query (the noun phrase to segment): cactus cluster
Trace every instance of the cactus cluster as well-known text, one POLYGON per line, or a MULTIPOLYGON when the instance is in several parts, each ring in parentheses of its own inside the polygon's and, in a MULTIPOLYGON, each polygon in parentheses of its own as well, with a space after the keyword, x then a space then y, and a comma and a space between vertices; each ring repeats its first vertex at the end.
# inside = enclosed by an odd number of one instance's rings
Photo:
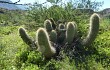
MULTIPOLYGON (((41 52, 42 52, 42 53, 45 57, 46 58, 50 58, 56 54, 58 50, 55 46, 54 44, 60 45, 69 44, 71 45, 74 41, 76 37, 77 39, 77 33, 78 35, 77 30, 78 30, 77 25, 73 20, 73 22, 69 22, 65 24, 61 23, 57 25, 55 23, 53 19, 48 19, 44 21, 44 28, 39 28, 36 33, 36 41, 33 41, 27 34, 24 28, 20 28, 19 31, 20 35, 24 42, 30 46, 31 47, 35 47, 36 45, 37 50, 41 52)), ((84 45, 85 46, 86 46, 92 43, 95 39, 99 30, 99 18, 98 14, 95 13, 91 16, 90 21, 90 25, 88 33, 86 37, 82 40, 81 39, 79 40, 80 44, 84 45)))

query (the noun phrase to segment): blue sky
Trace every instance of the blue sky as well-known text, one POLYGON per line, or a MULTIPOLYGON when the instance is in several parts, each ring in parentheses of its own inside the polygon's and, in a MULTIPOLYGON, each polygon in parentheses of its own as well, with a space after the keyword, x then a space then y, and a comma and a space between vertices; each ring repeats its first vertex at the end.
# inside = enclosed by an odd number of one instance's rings
MULTIPOLYGON (((102 7, 100 8, 101 10, 106 8, 110 8, 110 0, 96 0, 98 2, 102 1, 100 2, 104 1, 104 3, 102 7)), ((94 1, 94 0, 93 0, 93 1, 94 1)))
MULTIPOLYGON (((23 3, 21 4, 28 3, 32 3, 37 2, 42 3, 47 1, 45 0, 20 0, 19 4, 20 3, 23 3)), ((102 1, 100 2, 104 1, 104 3, 102 7, 99 9, 102 10, 106 8, 110 8, 110 1, 108 0, 97 0, 95 1, 99 2, 102 1)), ((13 2, 19 1, 17 0, 10 0, 13 2)), ((95 0, 91 0, 93 1, 95 0)))

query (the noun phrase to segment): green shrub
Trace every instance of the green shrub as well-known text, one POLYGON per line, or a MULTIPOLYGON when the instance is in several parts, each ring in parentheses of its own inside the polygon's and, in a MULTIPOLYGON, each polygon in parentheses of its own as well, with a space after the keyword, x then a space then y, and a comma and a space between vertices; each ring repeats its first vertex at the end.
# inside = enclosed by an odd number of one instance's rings
POLYGON ((110 56, 110 51, 109 53, 110 47, 110 31, 106 31, 108 32, 104 32, 104 33, 99 35, 95 41, 93 45, 95 47, 96 47, 100 54, 104 54, 108 56, 110 56))
POLYGON ((26 62, 28 58, 29 51, 22 51, 18 53, 17 52, 15 59, 15 64, 17 68, 21 68, 22 64, 26 62))
POLYGON ((39 68, 37 65, 31 64, 27 64, 29 65, 24 64, 24 66, 23 64, 21 70, 42 70, 40 69, 39 68))
POLYGON ((28 56, 27 62, 30 63, 40 65, 38 64, 42 63, 43 58, 40 52, 36 51, 31 51, 28 56))

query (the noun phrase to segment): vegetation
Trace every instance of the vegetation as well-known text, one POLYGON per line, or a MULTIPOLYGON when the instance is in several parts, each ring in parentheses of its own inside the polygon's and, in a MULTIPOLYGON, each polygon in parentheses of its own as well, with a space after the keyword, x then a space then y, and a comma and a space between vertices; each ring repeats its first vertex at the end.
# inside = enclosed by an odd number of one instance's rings
POLYGON ((88 25, 90 20, 90 16, 93 14, 88 14, 88 12, 84 13, 82 13, 79 11, 73 9, 72 10, 70 5, 60 6, 56 5, 57 3, 50 8, 46 8, 46 6, 32 7, 32 9, 27 11, 14 11, 2 10, 5 14, 1 13, 0 16, 0 70, 110 70, 110 23, 110 19, 104 18, 98 18, 97 15, 93 16, 92 15, 91 21, 93 21, 93 24, 92 28, 96 27, 94 24, 96 25, 94 22, 96 22, 100 21, 99 26, 97 25, 96 32, 90 30, 89 29, 90 33, 87 32, 89 27, 88 25), (94 39, 91 41, 89 41, 90 45, 83 45, 81 42, 85 40, 90 40, 85 36, 89 36, 90 39, 94 39), (58 37, 58 33, 62 35, 58 37), (68 28, 67 32, 64 31, 68 28), (95 36, 91 35, 95 33, 95 36), (97 20, 94 20, 95 17, 97 20), (86 34, 88 33, 89 35, 86 34), (72 40, 73 37, 73 42, 72 40))

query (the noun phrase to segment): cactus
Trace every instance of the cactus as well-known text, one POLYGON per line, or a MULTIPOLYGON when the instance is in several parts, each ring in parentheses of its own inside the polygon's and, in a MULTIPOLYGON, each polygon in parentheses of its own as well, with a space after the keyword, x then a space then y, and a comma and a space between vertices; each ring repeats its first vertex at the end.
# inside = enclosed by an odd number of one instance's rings
POLYGON ((55 30, 52 30, 50 33, 50 41, 51 41, 55 43, 56 43, 57 39, 57 34, 55 30))
POLYGON ((58 46, 62 46, 66 45, 67 42, 68 44, 68 46, 72 46, 72 47, 77 44, 79 44, 80 41, 81 45, 87 46, 91 44, 94 41, 99 30, 99 17, 97 13, 96 15, 96 13, 92 15, 90 19, 90 24, 89 31, 86 38, 82 40, 78 40, 80 39, 77 35, 77 24, 76 26, 75 22, 68 22, 67 24, 63 25, 65 24, 59 24, 58 27, 53 23, 55 23, 53 19, 49 19, 44 22, 44 27, 46 28, 39 28, 36 33, 36 45, 35 43, 27 34, 24 28, 20 28, 19 31, 20 35, 24 42, 30 46, 30 47, 34 47, 32 46, 36 47, 37 45, 38 51, 40 51, 45 57, 46 58, 50 58, 56 54, 60 52, 57 51, 61 50, 58 48, 62 48, 58 46), (75 44, 73 43, 74 41, 75 43, 75 44), (55 43, 55 45, 52 44, 55 43), (66 27, 64 26, 66 25, 66 27), (79 39, 76 39, 77 38, 79 39))
POLYGON ((59 24, 58 29, 61 30, 65 29, 65 25, 63 24, 59 24))
POLYGON ((86 46, 92 43, 95 39, 97 34, 98 34, 99 28, 99 18, 98 14, 94 13, 91 17, 90 20, 90 24, 89 31, 86 38, 82 40, 81 44, 83 45, 87 45, 86 46))
POLYGON ((47 32, 51 32, 53 28, 52 27, 52 22, 49 20, 45 20, 44 25, 44 26, 47 31, 47 32))
POLYGON ((19 33, 22 39, 25 43, 31 47, 31 49, 36 48, 38 47, 36 46, 34 41, 30 38, 26 32, 27 31, 23 28, 19 28, 19 33))
POLYGON ((53 30, 57 29, 56 28, 56 24, 54 20, 53 19, 53 18, 48 19, 51 21, 53 30))
POLYGON ((59 24, 58 29, 58 30, 57 34, 58 32, 57 37, 58 37, 57 41, 60 45, 61 44, 64 42, 65 38, 65 31, 66 33, 65 25, 63 24, 59 24))
POLYGON ((60 44, 62 44, 64 42, 65 38, 65 31, 61 31, 63 32, 58 33, 57 37, 58 36, 57 42, 60 44))
POLYGON ((49 37, 48 33, 47 32, 44 28, 39 28, 36 33, 36 38, 38 49, 38 51, 42 52, 43 55, 47 58, 49 58, 53 56, 56 52, 55 48, 52 46, 49 40, 50 40, 49 37))
POLYGON ((74 38, 77 31, 76 29, 77 29, 75 22, 69 22, 66 27, 67 28, 66 31, 66 41, 69 43, 67 44, 71 44, 74 38))

